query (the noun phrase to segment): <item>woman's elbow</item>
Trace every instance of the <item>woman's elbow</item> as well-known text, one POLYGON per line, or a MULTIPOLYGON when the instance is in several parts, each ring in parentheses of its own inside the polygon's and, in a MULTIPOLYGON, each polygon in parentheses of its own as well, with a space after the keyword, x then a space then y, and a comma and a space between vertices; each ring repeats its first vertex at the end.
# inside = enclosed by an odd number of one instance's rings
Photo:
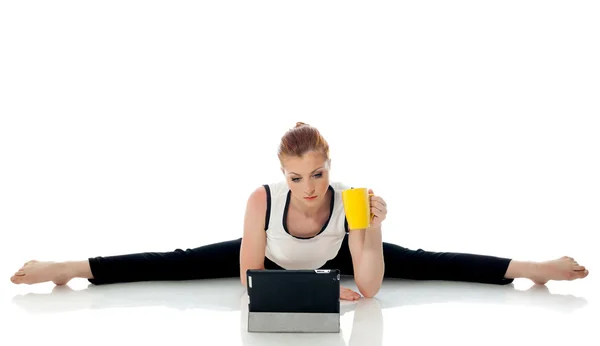
POLYGON ((354 279, 357 287, 359 291, 364 297, 368 298, 372 298, 379 292, 381 287, 383 283, 383 274, 375 275, 375 273, 370 272, 366 275, 363 273, 355 273, 354 279))
POLYGON ((251 268, 245 268, 241 270, 240 271, 240 281, 243 287, 246 288, 247 286, 247 270, 251 268))
POLYGON ((247 271, 250 270, 265 270, 264 265, 265 264, 255 264, 257 265, 247 266, 242 266, 240 270, 240 281, 243 287, 247 289, 247 271))
POLYGON ((381 286, 382 285, 378 285, 370 284, 372 285, 364 286, 358 286, 359 291, 363 297, 368 298, 374 298, 379 291, 381 286))
POLYGON ((240 279, 241 285, 245 288, 246 288, 247 282, 246 275, 241 273, 240 274, 240 279))
POLYGON ((358 278, 354 278, 358 289, 362 296, 366 298, 373 298, 379 291, 382 285, 382 281, 374 278, 364 279, 358 278))

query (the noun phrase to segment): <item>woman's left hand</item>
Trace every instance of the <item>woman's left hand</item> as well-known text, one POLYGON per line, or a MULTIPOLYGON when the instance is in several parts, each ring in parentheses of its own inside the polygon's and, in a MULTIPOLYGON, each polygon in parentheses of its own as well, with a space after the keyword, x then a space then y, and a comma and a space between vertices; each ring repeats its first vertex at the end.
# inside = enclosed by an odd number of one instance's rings
POLYGON ((373 215, 371 222, 371 227, 375 227, 380 226, 383 221, 386 217, 387 211, 387 207, 386 203, 382 197, 374 195, 373 190, 369 189, 369 194, 373 194, 370 196, 370 202, 371 212, 373 215))

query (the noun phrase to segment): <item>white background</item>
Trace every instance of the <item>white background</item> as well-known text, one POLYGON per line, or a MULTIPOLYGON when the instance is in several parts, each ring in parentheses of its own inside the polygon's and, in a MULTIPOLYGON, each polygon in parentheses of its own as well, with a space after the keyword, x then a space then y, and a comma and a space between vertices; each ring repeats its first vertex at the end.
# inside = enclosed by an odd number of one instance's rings
POLYGON ((331 145, 333 180, 372 188, 389 203, 389 215, 384 224, 384 240, 412 248, 492 254, 522 259, 541 260, 569 255, 590 268, 590 280, 598 263, 596 235, 600 227, 600 83, 600 11, 596 2, 513 1, 496 3, 476 1, 390 3, 341 1, 315 2, 250 1, 242 2, 105 1, 100 3, 60 2, 4 2, 0 7, 0 275, 5 282, 27 259, 66 260, 143 251, 167 251, 241 237, 245 200, 256 186, 282 179, 276 152, 280 137, 299 120, 318 127, 331 145))

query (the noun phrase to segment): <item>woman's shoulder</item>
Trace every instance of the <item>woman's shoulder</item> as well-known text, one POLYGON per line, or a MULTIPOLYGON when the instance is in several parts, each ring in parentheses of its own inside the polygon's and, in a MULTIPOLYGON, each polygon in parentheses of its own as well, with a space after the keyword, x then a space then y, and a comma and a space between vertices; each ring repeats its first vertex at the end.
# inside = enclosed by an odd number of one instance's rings
POLYGON ((249 198, 249 203, 255 206, 262 212, 262 209, 268 208, 272 201, 277 198, 282 196, 285 197, 289 189, 285 181, 268 183, 256 186, 251 192, 249 198))
POLYGON ((248 201, 247 202, 249 207, 251 207, 254 209, 263 209, 266 207, 267 191, 264 186, 257 186, 251 192, 248 197, 248 201))
POLYGON ((275 196, 283 195, 287 194, 289 188, 286 181, 277 181, 271 183, 263 184, 262 187, 265 190, 266 194, 272 197, 275 196))

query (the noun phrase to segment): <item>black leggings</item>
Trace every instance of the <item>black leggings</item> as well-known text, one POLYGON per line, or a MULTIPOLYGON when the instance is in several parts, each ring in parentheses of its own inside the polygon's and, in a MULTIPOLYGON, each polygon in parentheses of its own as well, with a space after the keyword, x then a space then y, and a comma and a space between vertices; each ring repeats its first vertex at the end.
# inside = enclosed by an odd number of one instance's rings
MULTIPOLYGON (((97 285, 101 284, 146 281, 186 280, 237 277, 241 274, 239 260, 241 239, 211 244, 192 249, 183 250, 177 249, 171 252, 150 252, 104 257, 88 258, 93 277, 90 282, 97 285)), ((507 284, 513 281, 504 277, 511 259, 483 255, 445 252, 431 252, 420 249, 412 250, 393 244, 383 242, 383 248, 385 267, 384 277, 420 280, 444 280, 499 284, 507 284)), ((322 268, 339 269, 343 275, 353 275, 352 261, 348 245, 348 236, 346 235, 337 256, 325 264, 322 268)), ((265 269, 280 269, 282 268, 265 257, 265 269)))

